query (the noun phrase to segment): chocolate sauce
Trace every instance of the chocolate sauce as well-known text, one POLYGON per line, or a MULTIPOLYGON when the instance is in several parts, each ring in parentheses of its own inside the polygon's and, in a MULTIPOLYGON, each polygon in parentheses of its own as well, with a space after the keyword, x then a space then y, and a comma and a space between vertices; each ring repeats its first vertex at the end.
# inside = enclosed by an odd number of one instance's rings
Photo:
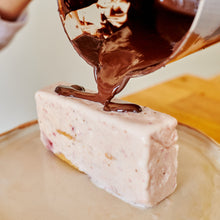
POLYGON ((194 16, 196 13, 198 8, 199 0, 156 0, 157 2, 165 7, 166 7, 171 10, 175 11, 179 13, 183 13, 185 14, 194 16))
POLYGON ((86 7, 92 4, 97 2, 99 0, 61 0, 60 3, 61 3, 60 8, 60 13, 65 15, 72 11, 78 10, 82 8, 86 7))
POLYGON ((75 89, 75 90, 84 92, 85 90, 85 88, 81 86, 77 85, 71 85, 71 88, 75 89))
MULTIPOLYGON (((151 0, 145 1, 130 0, 131 5, 128 14, 127 22, 121 27, 117 29, 107 26, 106 29, 110 29, 112 34, 106 39, 101 35, 97 37, 86 33, 83 34, 71 41, 72 44, 81 57, 94 67, 94 74, 97 85, 98 93, 92 93, 84 91, 79 87, 72 87, 58 86, 55 91, 60 95, 76 97, 102 103, 105 111, 140 112, 142 108, 137 105, 129 104, 113 103, 111 99, 123 89, 131 78, 150 73, 165 65, 169 60, 170 55, 171 55, 176 44, 179 43, 191 25, 193 17, 168 10, 151 0)), ((63 1, 63 9, 62 13, 67 14, 72 11, 85 6, 82 4, 86 2, 86 6, 97 1, 81 1, 71 0, 63 1)), ((119 9, 111 13, 122 13, 119 9)), ((100 33, 107 31, 102 29, 100 33)))

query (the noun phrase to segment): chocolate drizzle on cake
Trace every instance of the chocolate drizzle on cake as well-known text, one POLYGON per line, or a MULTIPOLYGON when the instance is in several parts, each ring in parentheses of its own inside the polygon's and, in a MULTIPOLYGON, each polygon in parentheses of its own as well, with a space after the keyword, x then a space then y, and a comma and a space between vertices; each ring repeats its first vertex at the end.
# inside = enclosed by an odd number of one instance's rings
MULTIPOLYGON (((194 16, 190 16, 168 10, 151 0, 145 1, 131 0, 128 14, 128 18, 126 22, 118 28, 115 27, 107 21, 103 13, 102 20, 105 21, 105 26, 98 31, 98 36, 87 33, 82 34, 70 41, 81 57, 94 67, 94 74, 97 85, 97 93, 92 93, 85 91, 79 86, 75 86, 67 87, 62 85, 57 87, 55 91, 61 95, 81 98, 97 102, 99 102, 104 105, 104 111, 140 112, 142 108, 135 104, 113 103, 112 98, 121 91, 126 85, 131 77, 132 78, 150 73, 160 68, 169 62, 169 58, 173 52, 175 45, 179 43, 190 27, 194 16)), ((88 6, 98 1, 90 1, 62 0, 62 13, 66 15, 71 12, 88 6)), ((120 8, 111 10, 110 16, 115 16, 123 13, 120 8)))

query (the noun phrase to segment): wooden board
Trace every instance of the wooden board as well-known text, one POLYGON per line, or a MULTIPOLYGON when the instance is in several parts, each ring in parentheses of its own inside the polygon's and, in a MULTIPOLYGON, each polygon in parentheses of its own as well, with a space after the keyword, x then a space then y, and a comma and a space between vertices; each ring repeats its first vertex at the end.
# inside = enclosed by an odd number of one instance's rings
POLYGON ((180 122, 191 126, 203 132, 212 138, 216 141, 220 143, 220 75, 208 80, 200 78, 195 76, 189 75, 183 75, 183 76, 176 78, 172 80, 155 86, 136 93, 123 98, 124 100, 135 103, 152 108, 159 111, 167 113, 175 117, 180 122))

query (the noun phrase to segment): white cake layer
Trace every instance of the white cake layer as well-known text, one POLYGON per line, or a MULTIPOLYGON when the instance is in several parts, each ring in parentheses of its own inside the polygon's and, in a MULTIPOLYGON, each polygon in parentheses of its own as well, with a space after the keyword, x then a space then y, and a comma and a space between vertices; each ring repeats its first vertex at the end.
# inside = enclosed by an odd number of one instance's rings
POLYGON ((144 107, 142 113, 129 113, 107 112, 103 111, 103 105, 98 103, 76 98, 65 97, 59 95, 54 92, 56 85, 53 85, 36 93, 36 99, 38 118, 42 141, 45 146, 57 155, 61 154, 74 165, 89 176, 93 183, 129 203, 144 207, 150 207, 158 203, 172 193, 176 187, 178 145, 176 144, 177 138, 176 126, 178 122, 173 117, 144 107))

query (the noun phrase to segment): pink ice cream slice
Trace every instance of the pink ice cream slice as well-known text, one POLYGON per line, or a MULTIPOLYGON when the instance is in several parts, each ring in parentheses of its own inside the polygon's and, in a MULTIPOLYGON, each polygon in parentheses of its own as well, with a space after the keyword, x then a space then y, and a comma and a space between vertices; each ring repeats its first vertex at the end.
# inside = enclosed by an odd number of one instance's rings
POLYGON ((176 119, 166 114, 158 112, 144 106, 142 113, 131 113, 107 112, 103 111, 103 106, 99 103, 81 99, 61 96, 54 92, 56 85, 51 86, 37 92, 35 97, 37 106, 38 120, 41 133, 41 139, 44 145, 57 155, 61 154, 76 167, 88 175, 94 184, 127 202, 131 204, 143 207, 152 207, 175 191, 176 185, 178 147, 177 143, 176 119))

